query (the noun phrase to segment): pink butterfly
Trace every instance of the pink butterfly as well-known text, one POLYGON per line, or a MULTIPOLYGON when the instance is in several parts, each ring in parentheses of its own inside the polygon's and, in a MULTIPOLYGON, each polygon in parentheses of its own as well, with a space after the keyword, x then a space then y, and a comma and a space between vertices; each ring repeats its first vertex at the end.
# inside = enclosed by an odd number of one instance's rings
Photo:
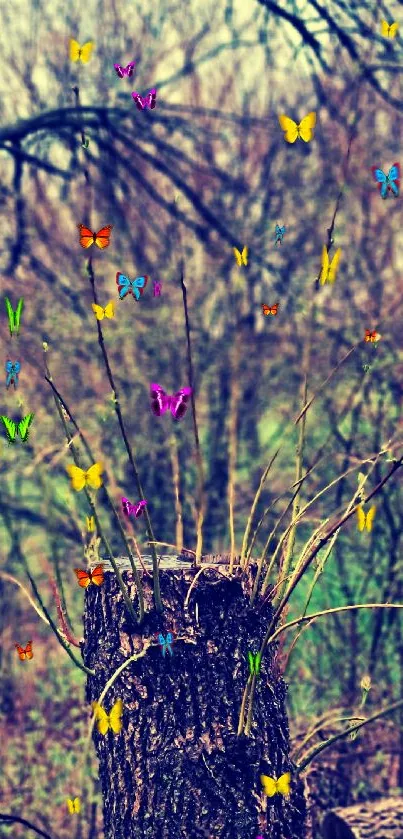
POLYGON ((127 498, 123 497, 121 499, 123 511, 124 514, 128 516, 133 515, 137 518, 142 514, 143 510, 147 503, 147 500, 141 500, 133 505, 127 498))
POLYGON ((189 387, 182 388, 170 397, 157 383, 150 383, 151 409, 155 416, 160 416, 170 409, 174 419, 179 420, 183 417, 187 410, 189 399, 193 389, 189 387))
POLYGON ((152 89, 144 98, 137 92, 132 92, 132 97, 135 103, 138 110, 143 110, 147 108, 154 109, 156 105, 156 89, 152 89))
POLYGON ((120 78, 128 77, 132 77, 134 72, 136 61, 131 61, 126 67, 122 67, 121 65, 116 63, 113 65, 115 70, 117 74, 120 78))

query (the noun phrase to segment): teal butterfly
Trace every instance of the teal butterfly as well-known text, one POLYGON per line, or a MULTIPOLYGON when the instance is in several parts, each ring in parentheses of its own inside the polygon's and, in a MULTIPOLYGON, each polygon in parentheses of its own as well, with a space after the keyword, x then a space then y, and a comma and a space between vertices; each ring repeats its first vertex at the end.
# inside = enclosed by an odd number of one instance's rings
POLYGON ((21 316, 24 303, 24 299, 20 297, 15 312, 8 297, 4 298, 9 323, 10 335, 14 332, 19 333, 20 321, 21 316))
POLYGON ((165 657, 167 650, 173 657, 173 651, 171 645, 173 641, 173 637, 171 632, 168 632, 165 639, 163 634, 159 632, 158 639, 160 645, 163 657, 165 657))
POLYGON ((254 675, 258 676, 260 673, 260 669, 262 654, 259 652, 255 654, 248 650, 248 658, 250 675, 252 676, 254 675))
POLYGON ((19 422, 15 422, 7 417, 2 415, 0 416, 0 420, 4 425, 9 442, 11 443, 15 442, 17 432, 19 433, 22 442, 26 442, 28 439, 29 429, 34 417, 34 413, 30 413, 24 417, 19 422))

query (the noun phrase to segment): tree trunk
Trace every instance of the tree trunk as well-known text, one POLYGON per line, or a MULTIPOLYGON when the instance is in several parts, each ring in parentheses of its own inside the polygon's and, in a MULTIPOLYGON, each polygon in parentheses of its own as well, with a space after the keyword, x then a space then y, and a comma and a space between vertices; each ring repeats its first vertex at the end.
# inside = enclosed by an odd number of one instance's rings
MULTIPOLYGON (((247 650, 258 651, 272 613, 271 605, 250 609, 247 598, 255 572, 254 566, 244 575, 238 565, 231 580, 222 564, 202 569, 185 606, 185 600, 198 569, 171 557, 160 563, 160 580, 164 614, 159 617, 153 606, 151 578, 142 573, 147 613, 141 626, 130 623, 114 573, 108 573, 109 563, 104 560, 105 581, 101 587, 89 586, 85 598, 83 657, 86 665, 95 670, 95 676, 88 678, 86 694, 88 702, 96 701, 115 670, 128 658, 146 648, 146 654, 123 669, 101 703, 107 714, 118 697, 123 701, 123 727, 121 733, 101 735, 95 726, 93 737, 98 757, 104 805, 105 839, 254 839, 260 833, 267 839, 304 839, 306 810, 301 783, 292 778, 290 798, 264 796, 259 774, 275 777, 293 769, 289 757, 289 732, 285 706, 286 686, 273 665, 276 644, 264 654, 257 684, 251 737, 237 736, 238 718, 248 673, 247 650), (172 654, 163 656, 157 633, 173 634, 172 654)), ((126 559, 117 560, 133 602, 137 609, 136 587, 126 559)))
POLYGON ((327 814, 323 824, 322 831, 324 839, 403 839, 403 798, 389 798, 363 804, 358 804, 345 808, 339 808, 327 814))

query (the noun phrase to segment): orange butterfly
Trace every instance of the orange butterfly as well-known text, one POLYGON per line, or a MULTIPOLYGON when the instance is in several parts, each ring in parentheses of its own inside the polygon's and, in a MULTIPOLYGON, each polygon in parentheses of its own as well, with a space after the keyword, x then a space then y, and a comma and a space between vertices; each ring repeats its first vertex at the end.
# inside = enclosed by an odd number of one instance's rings
POLYGON ((278 309, 279 304, 277 303, 272 306, 271 307, 266 304, 262 304, 262 311, 265 316, 272 315, 277 315, 278 309))
POLYGON ((90 571, 86 572, 86 571, 75 568, 74 571, 77 577, 78 583, 80 587, 86 588, 92 583, 97 586, 101 586, 104 581, 104 575, 102 565, 97 565, 92 572, 90 571))
POLYGON ((376 331, 371 332, 370 330, 366 329, 365 332, 365 342, 375 342, 379 340, 380 336, 376 331))
POLYGON ((99 230, 97 233, 93 232, 82 224, 78 224, 77 227, 80 232, 80 245, 84 248, 88 248, 95 243, 99 249, 103 249, 109 246, 110 242, 110 232, 113 226, 112 225, 108 225, 99 230))
POLYGON ((25 660, 29 660, 33 658, 32 645, 32 641, 29 641, 26 646, 25 648, 24 648, 17 644, 15 644, 19 657, 21 661, 25 660))

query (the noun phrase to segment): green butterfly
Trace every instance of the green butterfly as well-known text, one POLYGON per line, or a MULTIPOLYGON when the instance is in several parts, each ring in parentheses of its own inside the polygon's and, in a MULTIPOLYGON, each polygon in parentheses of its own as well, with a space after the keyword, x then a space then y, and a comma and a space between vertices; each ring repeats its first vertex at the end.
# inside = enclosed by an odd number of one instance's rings
POLYGON ((8 319, 9 323, 10 335, 12 335, 14 331, 18 334, 20 325, 20 320, 24 303, 24 299, 22 298, 19 299, 15 312, 12 307, 11 303, 8 297, 4 297, 8 319))
POLYGON ((30 413, 24 417, 18 422, 9 419, 8 417, 1 415, 0 419, 4 426, 6 431, 7 437, 10 443, 15 442, 17 432, 19 433, 22 442, 26 442, 28 439, 29 429, 34 417, 34 413, 30 413))
POLYGON ((248 659, 249 665, 250 675, 254 675, 258 676, 260 673, 260 667, 262 654, 260 652, 255 654, 248 650, 248 659))

